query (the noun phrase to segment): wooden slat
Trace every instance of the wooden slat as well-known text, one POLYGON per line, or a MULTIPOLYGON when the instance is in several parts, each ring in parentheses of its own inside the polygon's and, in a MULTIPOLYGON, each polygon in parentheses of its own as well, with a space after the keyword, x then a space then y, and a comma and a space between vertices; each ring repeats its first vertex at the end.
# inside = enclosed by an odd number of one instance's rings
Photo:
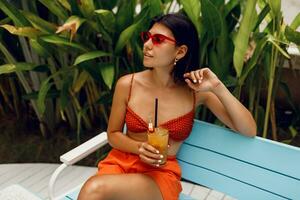
POLYGON ((203 148, 211 149, 225 155, 229 155, 237 159, 246 161, 258 166, 272 170, 295 178, 296 179, 300 180, 300 172, 299 174, 300 166, 300 149, 292 146, 257 137, 253 139, 240 135, 229 130, 218 126, 201 121, 195 120, 193 131, 189 138, 185 142, 185 143, 199 146, 203 148), (286 165, 287 162, 290 165, 286 165))
POLYGON ((272 193, 279 194, 285 197, 294 199, 298 195, 300 196, 299 188, 300 182, 296 180, 291 178, 266 169, 255 166, 248 163, 218 154, 204 149, 196 148, 187 144, 183 144, 182 150, 178 156, 178 159, 183 161, 188 160, 189 163, 218 173, 228 177, 250 185, 253 185, 264 190, 268 191, 272 193))
POLYGON ((219 191, 224 192, 229 195, 235 198, 245 200, 251 200, 259 198, 262 199, 282 200, 286 199, 254 187, 247 184, 242 183, 239 181, 232 179, 211 171, 202 168, 196 167, 196 166, 179 161, 180 165, 185 169, 182 173, 182 176, 188 180, 192 180, 196 183, 200 183, 208 187, 213 188, 219 191))

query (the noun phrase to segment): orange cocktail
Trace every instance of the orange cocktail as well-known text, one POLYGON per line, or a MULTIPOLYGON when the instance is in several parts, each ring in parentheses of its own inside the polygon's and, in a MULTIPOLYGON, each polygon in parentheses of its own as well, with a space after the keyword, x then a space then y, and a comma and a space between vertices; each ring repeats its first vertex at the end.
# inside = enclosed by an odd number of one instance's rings
POLYGON ((155 128, 153 132, 149 132, 148 130, 148 143, 159 151, 160 154, 163 155, 162 162, 161 164, 163 164, 166 162, 168 153, 168 142, 169 134, 168 130, 160 127, 156 128, 155 128))

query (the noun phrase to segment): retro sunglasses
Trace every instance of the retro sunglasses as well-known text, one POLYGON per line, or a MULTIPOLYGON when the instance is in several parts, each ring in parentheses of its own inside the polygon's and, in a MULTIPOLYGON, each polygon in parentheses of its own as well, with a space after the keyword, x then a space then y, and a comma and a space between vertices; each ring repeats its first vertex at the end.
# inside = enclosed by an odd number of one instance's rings
POLYGON ((141 38, 143 42, 144 43, 145 43, 150 39, 151 39, 153 44, 156 45, 158 45, 162 43, 166 40, 170 41, 171 42, 176 43, 176 39, 175 41, 174 39, 161 34, 153 34, 153 35, 149 32, 141 32, 141 38))

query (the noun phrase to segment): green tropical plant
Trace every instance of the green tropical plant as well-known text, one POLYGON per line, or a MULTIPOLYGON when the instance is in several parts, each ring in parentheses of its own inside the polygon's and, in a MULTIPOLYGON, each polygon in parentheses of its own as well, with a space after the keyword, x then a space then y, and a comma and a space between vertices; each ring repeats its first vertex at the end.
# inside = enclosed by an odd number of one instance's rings
MULTIPOLYGON (((299 34, 296 30, 300 23, 300 15, 297 16, 291 25, 285 25, 282 18, 280 0, 273 1, 269 0, 232 0, 228 1, 220 0, 136 0, 128 1, 120 0, 100 1, 88 0, 84 1, 66 0, 23 0, 12 3, 7 0, 0 0, 0 9, 3 13, 0 17, 0 51, 3 56, 0 60, 0 94, 7 103, 11 97, 14 101, 6 106, 0 102, 0 115, 7 110, 17 109, 18 102, 28 100, 40 122, 41 131, 45 136, 48 129, 54 131, 56 125, 61 121, 66 121, 72 128, 77 130, 78 141, 82 129, 90 129, 99 121, 105 127, 108 119, 109 107, 112 97, 112 91, 118 78, 123 74, 142 70, 142 43, 138 38, 141 31, 147 29, 150 19, 154 16, 162 13, 175 12, 177 3, 180 12, 185 12, 197 28, 200 42, 200 66, 209 66, 242 101, 247 100, 249 108, 259 123, 259 128, 265 138, 268 130, 269 116, 275 116, 275 96, 280 80, 280 65, 285 57, 289 58, 286 48, 292 42, 299 46, 299 34), (266 110, 262 107, 261 92, 266 81, 268 90, 266 105, 266 110), (18 96, 15 88, 20 88, 23 93, 21 100, 18 96), (9 97, 5 93, 9 90, 13 91, 9 97), (265 28, 260 28, 263 23, 267 24, 265 28), (9 47, 14 46, 17 51, 9 47), (11 77, 16 77, 18 81, 11 77)), ((201 119, 207 119, 211 117, 205 109, 199 109, 201 119)), ((271 117, 271 123, 273 128, 276 120, 271 117)))

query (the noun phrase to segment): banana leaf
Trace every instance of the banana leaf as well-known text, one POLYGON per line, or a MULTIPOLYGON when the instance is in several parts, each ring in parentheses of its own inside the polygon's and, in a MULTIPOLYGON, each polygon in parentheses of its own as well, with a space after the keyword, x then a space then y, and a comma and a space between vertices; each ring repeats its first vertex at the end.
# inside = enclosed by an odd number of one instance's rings
POLYGON ((300 25, 300 12, 299 12, 292 22, 290 26, 291 29, 296 30, 300 25))
POLYGON ((202 16, 203 23, 207 30, 207 35, 208 33, 209 38, 213 39, 219 37, 221 33, 222 24, 222 20, 221 15, 219 11, 215 5, 209 0, 201 0, 202 4, 201 6, 202 16), (214 13, 213 15, 210 13, 214 13))
POLYGON ((99 19, 105 30, 106 31, 111 34, 113 34, 115 32, 116 20, 114 15, 111 10, 98 9, 100 10, 95 10, 95 12, 99 18, 99 19))
POLYGON ((11 34, 16 35, 32 38, 36 38, 42 34, 42 32, 32 27, 16 27, 11 25, 5 24, 6 25, 1 25, 0 27, 4 28, 5 29, 11 33, 11 34))
POLYGON ((74 92, 76 93, 79 92, 82 87, 83 87, 86 82, 90 77, 89 73, 86 71, 82 71, 79 75, 79 76, 74 83, 72 87, 74 92))
POLYGON ((127 28, 132 24, 133 24, 136 1, 134 0, 130 0, 132 1, 119 1, 118 6, 118 10, 116 16, 116 33, 117 35, 123 31, 127 28))
POLYGON ((181 5, 182 3, 183 9, 195 26, 197 30, 199 36, 202 32, 201 28, 200 13, 201 8, 200 1, 198 0, 180 0, 181 5))
POLYGON ((51 51, 51 47, 47 43, 37 39, 30 39, 29 41, 30 45, 38 55, 42 57, 47 58, 51 56, 53 51, 51 51))
POLYGON ((300 32, 293 30, 291 27, 287 26, 286 25, 285 31, 285 35, 287 39, 291 42, 293 42, 297 45, 299 46, 300 44, 300 32))
POLYGON ((15 6, 12 5, 14 4, 9 3, 5 0, 0 0, 0 9, 10 18, 11 18, 15 25, 19 27, 26 26, 30 26, 30 22, 25 18, 15 6))
POLYGON ((106 56, 110 56, 113 54, 102 51, 91 51, 93 52, 89 52, 81 55, 76 58, 74 64, 72 65, 77 65, 83 62, 94 59, 100 57, 106 56))
POLYGON ((63 7, 69 11, 71 11, 71 6, 69 2, 67 1, 69 0, 58 0, 58 1, 63 7))
POLYGON ((3 74, 7 74, 15 72, 25 71, 29 71, 34 69, 35 68, 39 66, 38 64, 28 63, 22 62, 18 62, 20 63, 10 64, 5 64, 0 66, 0 75, 3 74))
POLYGON ((245 66, 243 70, 242 74, 239 81, 240 81, 240 85, 242 85, 247 77, 248 77, 249 72, 254 68, 257 63, 259 58, 261 55, 264 48, 267 43, 267 38, 266 36, 256 41, 256 47, 252 56, 245 66))
POLYGON ((52 34, 55 33, 56 29, 56 25, 47 21, 43 19, 31 12, 25 11, 21 11, 22 14, 29 20, 33 27, 39 30, 44 33, 52 34))
POLYGON ((64 21, 68 18, 68 14, 66 10, 55 0, 50 0, 52 1, 46 0, 39 0, 39 2, 40 2, 50 10, 51 12, 52 13, 64 21))
POLYGON ((99 63, 100 67, 100 71, 103 79, 105 83, 110 90, 112 89, 112 86, 114 79, 115 74, 114 65, 110 63, 102 64, 104 63, 99 63))
POLYGON ((116 54, 120 54, 121 52, 121 51, 127 43, 132 36, 136 31, 137 30, 139 25, 141 24, 139 23, 135 23, 137 24, 133 24, 124 30, 121 34, 118 40, 116 45, 115 52, 116 54))
POLYGON ((247 49, 252 26, 254 13, 256 12, 255 10, 256 0, 250 0, 252 1, 247 1, 245 10, 244 11, 243 16, 239 30, 236 37, 234 41, 235 45, 234 55, 233 59, 234 63, 234 67, 238 77, 240 77, 243 69, 244 60, 244 56, 247 49))
POLYGON ((153 18, 153 17, 158 15, 162 13, 162 8, 161 10, 162 5, 161 0, 146 0, 144 4, 142 9, 145 9, 143 8, 148 7, 149 9, 149 18, 153 18))
POLYGON ((82 2, 81 0, 79 4, 78 2, 78 6, 81 11, 81 12, 85 18, 90 19, 94 14, 95 9, 94 0, 82 0, 82 2))
POLYGON ((46 36, 42 36, 38 39, 40 39, 48 43, 49 43, 57 45, 61 45, 69 47, 73 47, 73 48, 86 52, 90 51, 89 50, 89 49, 82 45, 74 42, 71 42, 65 38, 60 37, 55 35, 48 35, 46 36))
POLYGON ((269 0, 267 1, 271 9, 271 14, 273 19, 280 17, 282 16, 280 16, 281 10, 281 0, 269 0))

